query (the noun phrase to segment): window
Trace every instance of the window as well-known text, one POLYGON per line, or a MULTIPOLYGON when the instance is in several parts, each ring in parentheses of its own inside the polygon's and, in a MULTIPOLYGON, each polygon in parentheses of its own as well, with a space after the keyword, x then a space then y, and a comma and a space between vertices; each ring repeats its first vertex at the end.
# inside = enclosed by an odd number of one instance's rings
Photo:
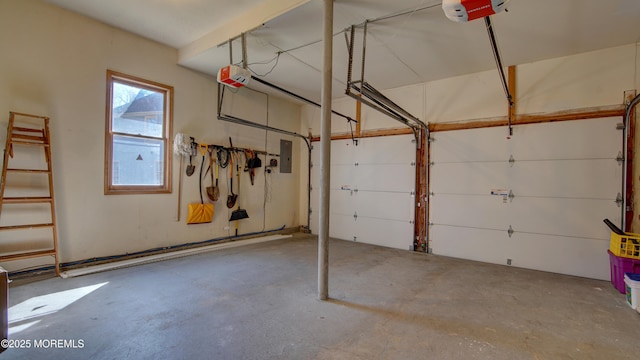
POLYGON ((171 193, 171 173, 170 138, 172 123, 172 109, 173 87, 108 70, 107 75, 107 98, 105 152, 105 194, 171 193))

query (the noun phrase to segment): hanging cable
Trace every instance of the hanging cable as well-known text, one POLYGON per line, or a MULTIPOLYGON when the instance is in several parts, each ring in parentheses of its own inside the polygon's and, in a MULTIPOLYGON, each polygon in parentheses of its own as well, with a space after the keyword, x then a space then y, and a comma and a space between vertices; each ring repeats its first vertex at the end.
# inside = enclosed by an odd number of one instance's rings
POLYGON ((246 67, 255 75, 261 77, 265 77, 274 71, 274 70, 278 64, 280 56, 283 53, 280 51, 278 51, 276 56, 270 60, 265 62, 248 64, 250 65, 259 64, 265 65, 270 63, 274 61, 275 59, 275 63, 266 73, 262 74, 259 74, 250 67, 246 67))
POLYGON ((217 157, 218 163, 221 168, 226 168, 229 164, 230 154, 230 150, 226 148, 222 147, 218 147, 217 152, 217 157))

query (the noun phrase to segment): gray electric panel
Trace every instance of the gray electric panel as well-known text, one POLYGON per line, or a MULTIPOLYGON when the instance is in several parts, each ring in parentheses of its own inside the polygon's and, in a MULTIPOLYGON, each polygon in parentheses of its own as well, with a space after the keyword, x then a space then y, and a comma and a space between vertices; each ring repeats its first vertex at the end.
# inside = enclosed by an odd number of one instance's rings
POLYGON ((285 140, 281 139, 280 142, 280 173, 291 173, 292 165, 292 141, 285 140))

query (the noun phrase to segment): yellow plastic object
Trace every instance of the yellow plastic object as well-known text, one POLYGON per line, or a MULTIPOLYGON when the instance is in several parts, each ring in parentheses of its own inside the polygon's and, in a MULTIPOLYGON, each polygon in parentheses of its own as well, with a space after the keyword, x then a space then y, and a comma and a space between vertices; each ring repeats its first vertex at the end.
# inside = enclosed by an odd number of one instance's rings
POLYGON ((206 223, 212 222, 214 212, 214 208, 213 204, 191 203, 193 204, 188 204, 188 211, 187 224, 191 224, 206 223))
POLYGON ((611 231, 610 246, 610 251, 615 255, 621 257, 635 259, 640 259, 640 234, 631 233, 627 233, 624 235, 619 235, 611 231))

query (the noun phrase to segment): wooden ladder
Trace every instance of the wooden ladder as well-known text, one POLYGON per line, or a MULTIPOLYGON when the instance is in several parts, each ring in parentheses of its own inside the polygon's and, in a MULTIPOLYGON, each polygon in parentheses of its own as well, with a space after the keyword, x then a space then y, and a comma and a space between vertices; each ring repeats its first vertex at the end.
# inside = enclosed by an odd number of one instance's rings
MULTIPOLYGON (((59 261, 53 180, 49 125, 49 117, 10 112, 0 185, 0 219, 2 219, 2 210, 4 205, 12 204, 16 205, 39 204, 48 204, 50 208, 50 222, 25 224, 4 225, 0 226, 0 232, 7 232, 28 231, 33 229, 46 228, 52 228, 52 247, 44 250, 39 249, 31 251, 26 251, 7 253, 0 249, 0 262, 49 256, 53 256, 55 260, 55 272, 59 277, 59 261), (5 188, 7 176, 13 174, 27 174, 34 177, 38 177, 46 174, 48 178, 48 196, 25 196, 5 197, 5 188), (14 158, 14 150, 16 154, 21 149, 25 150, 26 147, 43 147, 46 164, 46 169, 16 168, 9 167, 9 160, 14 158), (15 125, 17 116, 19 125, 23 125, 21 120, 26 120, 24 127, 15 125)), ((2 238, 7 239, 4 235, 2 238)))

